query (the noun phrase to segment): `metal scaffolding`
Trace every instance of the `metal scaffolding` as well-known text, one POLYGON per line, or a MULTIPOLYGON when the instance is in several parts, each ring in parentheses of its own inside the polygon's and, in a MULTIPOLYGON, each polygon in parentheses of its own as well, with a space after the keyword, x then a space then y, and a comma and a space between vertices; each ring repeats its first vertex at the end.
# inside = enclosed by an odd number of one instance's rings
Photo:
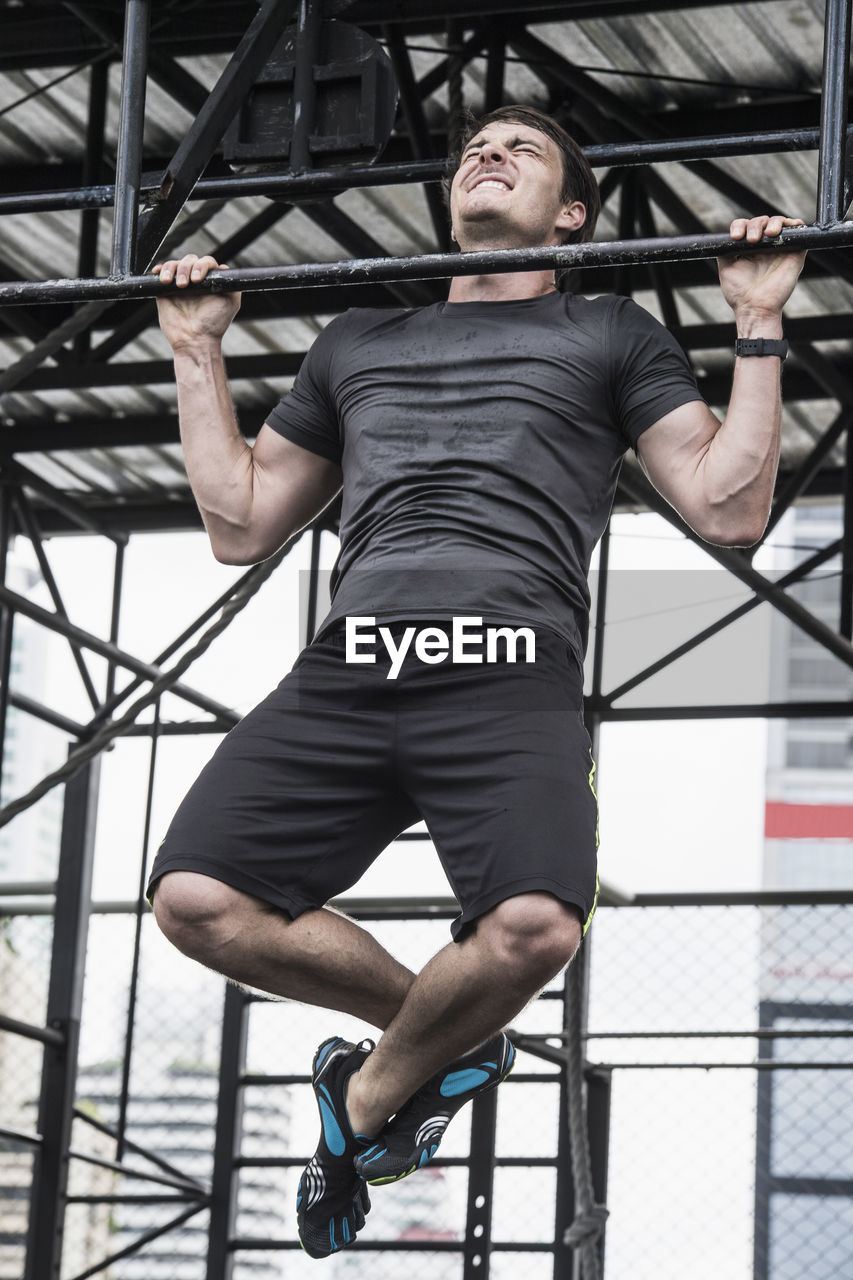
MULTIPOLYGON (((599 20, 694 6, 648 0, 513 4, 492 0, 420 0, 415 17, 391 2, 222 4, 222 22, 164 18, 151 0, 126 0, 123 28, 100 5, 58 4, 46 44, 21 18, 0 50, 0 69, 88 62, 92 66, 84 162, 73 176, 69 165, 16 167, 23 188, 0 195, 0 216, 81 212, 75 276, 20 280, 2 263, 0 321, 26 348, 0 375, 0 395, 154 384, 172 379, 164 360, 113 361, 153 320, 151 308, 137 305, 165 291, 149 269, 183 210, 198 203, 266 196, 271 203, 216 247, 220 260, 241 253, 298 205, 349 255, 337 261, 234 268, 213 273, 199 288, 262 294, 251 316, 300 316, 401 299, 420 303, 437 295, 421 283, 454 275, 550 267, 571 268, 591 288, 652 288, 669 326, 688 351, 728 349, 729 325, 682 322, 677 291, 706 279, 704 260, 740 250, 727 236, 709 230, 655 165, 688 165, 695 179, 726 200, 752 209, 757 196, 717 162, 725 158, 818 152, 813 225, 787 231, 767 252, 809 248, 808 274, 853 283, 853 224, 843 218, 850 200, 848 86, 852 0, 827 0, 820 119, 803 96, 798 125, 772 106, 754 128, 733 105, 731 133, 668 138, 659 120, 637 118, 597 79, 548 48, 530 28, 547 21, 599 20), (424 99, 453 75, 452 56, 417 82, 407 48, 422 35, 444 34, 454 22, 457 63, 486 58, 485 105, 501 101, 506 57, 537 65, 555 104, 565 101, 584 134, 589 162, 604 171, 604 200, 621 202, 616 241, 458 256, 446 252, 438 186, 448 164, 424 112, 424 99), (288 172, 229 173, 217 157, 219 142, 287 25, 338 14, 385 39, 403 99, 401 123, 382 163, 338 168, 313 164, 306 131, 295 141, 288 172), (337 192, 405 184, 423 186, 438 252, 393 256, 333 203, 337 192), (154 165, 142 146, 148 80, 166 88, 194 117, 176 149, 154 165), (102 161, 108 66, 120 59, 122 70, 115 180, 106 183, 102 161), (231 57, 210 92, 176 60, 195 48, 231 57), (95 275, 98 211, 114 209, 109 275, 95 275), (660 217, 675 231, 659 234, 660 217)), ((69 737, 68 760, 22 796, 0 795, 0 828, 56 786, 65 785, 59 874, 49 896, 55 924, 46 1026, 0 1016, 0 1030, 42 1043, 44 1058, 36 1133, 2 1132, 3 1138, 36 1153, 25 1280, 58 1277, 70 1161, 85 950, 90 909, 99 752, 121 734, 151 739, 146 827, 149 823, 157 744, 166 735, 224 733, 238 721, 235 711, 186 683, 185 673, 251 598, 289 549, 243 575, 149 663, 118 645, 125 549, 130 531, 198 526, 191 499, 151 501, 145 508, 67 493, 21 461, 30 452, 170 443, 178 437, 175 415, 167 411, 65 422, 9 422, 0 433, 0 761, 9 707, 46 722, 69 737), (71 622, 51 569, 47 540, 71 529, 110 541, 115 553, 110 630, 103 638, 71 622), (85 724, 16 690, 10 678, 14 626, 22 617, 66 639, 92 708, 85 724), (6 563, 15 536, 29 540, 54 607, 39 607, 7 585, 6 563), (188 707, 186 720, 161 720, 159 699, 168 690, 188 707), (108 671, 103 693, 87 667, 88 653, 107 659, 108 671)), ((843 534, 776 580, 754 568, 755 551, 699 546, 750 592, 749 599, 613 688, 606 687, 609 529, 601 545, 587 723, 595 748, 603 724, 630 720, 850 716, 849 701, 821 701, 624 706, 625 697, 765 602, 847 666, 853 668, 853 393, 848 354, 822 352, 815 343, 853 338, 853 314, 792 316, 786 327, 796 357, 785 384, 789 402, 834 401, 839 409, 805 454, 782 471, 767 534, 805 495, 835 496, 844 506, 843 534), (829 627, 788 592, 840 555, 838 626, 829 627), (831 463, 841 441, 846 449, 843 467, 831 463)), ((141 875, 119 1123, 105 1130, 116 1146, 111 1168, 148 1181, 177 1211, 166 1225, 140 1237, 136 1249, 211 1208, 206 1280, 228 1280, 238 1250, 294 1248, 294 1241, 240 1238, 236 1230, 236 1178, 252 1159, 238 1156, 242 1092, 250 1085, 290 1083, 291 1078, 247 1075, 246 1036, 252 996, 229 986, 225 1001, 212 1180, 205 1185, 127 1138, 126 1124, 145 875, 141 875), (126 1153, 142 1154, 157 1167, 144 1174, 124 1164, 126 1153)), ((561 1094, 553 1277, 568 1277, 582 1237, 563 1235, 577 1215, 567 1088, 569 1001, 565 995, 551 1040, 563 1038, 563 1049, 529 1037, 523 1045, 558 1068, 561 1094)), ((475 1103, 464 1243, 464 1280, 488 1277, 496 1120, 494 1098, 475 1103)), ((586 1107, 595 1202, 606 1201, 609 1075, 588 1071, 586 1107)), ((687 537, 700 542, 653 490, 637 466, 625 462, 616 501, 621 509, 656 511, 687 537)), ((298 369, 303 353, 236 355, 229 364, 234 381, 288 376, 298 369)), ((336 526, 334 509, 310 530, 314 581, 309 634, 315 622, 320 536, 336 526)), ((709 367, 699 375, 699 387, 712 403, 725 399, 728 374, 709 367)), ((297 88, 309 119, 314 80, 303 75, 297 88)), ((411 919, 421 907, 396 903, 384 911, 411 919)), ((0 886, 3 897, 30 896, 35 886, 0 886)), ((102 1271, 131 1250, 122 1250, 74 1280, 102 1271)), ((448 904, 431 905, 429 916, 452 914, 448 904)))

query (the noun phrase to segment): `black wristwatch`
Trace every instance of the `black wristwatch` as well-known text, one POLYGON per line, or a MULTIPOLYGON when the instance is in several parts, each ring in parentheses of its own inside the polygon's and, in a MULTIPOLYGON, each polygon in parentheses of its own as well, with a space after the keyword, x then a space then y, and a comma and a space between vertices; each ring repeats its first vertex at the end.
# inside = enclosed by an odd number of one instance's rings
POLYGON ((735 344, 735 353, 737 357, 756 356, 777 356, 784 360, 789 352, 789 344, 787 340, 760 338, 737 338, 735 344))

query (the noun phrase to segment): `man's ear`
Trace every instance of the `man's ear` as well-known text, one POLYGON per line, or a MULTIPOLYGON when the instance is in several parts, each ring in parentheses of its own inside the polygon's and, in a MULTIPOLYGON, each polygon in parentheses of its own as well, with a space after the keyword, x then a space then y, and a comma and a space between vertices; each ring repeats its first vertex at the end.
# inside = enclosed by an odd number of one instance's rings
POLYGON ((581 201, 572 201, 565 205, 558 216, 555 226, 557 230, 568 231, 579 230, 584 224, 586 220, 586 207, 581 201))

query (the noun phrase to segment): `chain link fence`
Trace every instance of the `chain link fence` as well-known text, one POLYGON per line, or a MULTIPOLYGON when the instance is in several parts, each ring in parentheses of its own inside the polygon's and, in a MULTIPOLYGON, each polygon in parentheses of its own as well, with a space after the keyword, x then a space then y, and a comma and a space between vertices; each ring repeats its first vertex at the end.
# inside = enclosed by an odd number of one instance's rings
MULTIPOLYGON (((595 1073, 612 1079, 604 1275, 609 1280, 719 1280, 853 1280, 853 969, 849 957, 853 905, 675 906, 600 909, 588 938, 589 981, 586 1055, 595 1073)), ((91 919, 62 1280, 73 1280, 112 1257, 101 1273, 114 1280, 205 1280, 209 1214, 202 1200, 214 1167, 224 982, 176 954, 147 915, 141 921, 137 982, 133 989, 135 918, 132 914, 98 914, 91 919)), ((317 1271, 296 1240, 294 1205, 299 1174, 316 1146, 317 1116, 308 1076, 315 1046, 331 1034, 360 1040, 371 1028, 339 1015, 290 1003, 253 999, 249 1005, 246 1071, 232 1247, 234 1280, 297 1280, 317 1271)), ((537 1052, 521 1051, 515 1071, 496 1096, 490 1268, 491 1280, 550 1280, 568 1273, 560 1240, 573 1215, 560 1169, 567 1152, 560 1119, 562 1070, 537 1052)), ((331 1263, 338 1275, 463 1280, 473 1131, 470 1108, 453 1121, 434 1165, 399 1184, 372 1190, 373 1208, 358 1244, 331 1263)), ((0 945, 0 981, 5 1015, 43 1023, 52 931, 49 915, 7 917, 0 945)), ((6 1136, 0 1151, 0 1278, 22 1275, 33 1153, 6 1136)), ((35 1135, 42 1045, 1 1032, 3 1130, 35 1135)), ((446 919, 366 922, 397 958, 416 969, 448 939, 446 919)), ((515 1022, 531 1047, 559 1052, 563 1015, 561 982, 555 982, 515 1022)))
POLYGON ((632 908, 601 912, 592 939, 588 1058, 612 1076, 606 1280, 741 1277, 768 1280, 850 1280, 853 1276, 853 1004, 849 940, 853 907, 838 905, 632 908))
MULTIPOLYGON (((42 1043, 8 1031, 0 1031, 0 1280, 20 1280, 23 1271, 35 1148, 27 1139, 37 1137, 37 1115, 43 1052, 42 1043)), ((17 1022, 45 1025, 53 921, 48 917, 18 917, 13 919, 0 917, 0 1012, 17 1022)))

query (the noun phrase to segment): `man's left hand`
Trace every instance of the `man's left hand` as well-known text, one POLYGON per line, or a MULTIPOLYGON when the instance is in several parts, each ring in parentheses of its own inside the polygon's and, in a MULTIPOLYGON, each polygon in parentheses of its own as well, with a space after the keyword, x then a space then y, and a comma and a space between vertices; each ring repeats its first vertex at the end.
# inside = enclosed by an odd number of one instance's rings
MULTIPOLYGON (((758 251, 717 258, 721 289, 725 298, 737 316, 756 315, 779 316, 792 293, 805 262, 805 252, 762 252, 758 251)), ((750 248, 760 250, 762 238, 775 238, 786 228, 804 226, 804 221, 777 215, 762 215, 750 219, 740 218, 731 222, 730 233, 732 240, 743 242, 744 251, 750 248)))

